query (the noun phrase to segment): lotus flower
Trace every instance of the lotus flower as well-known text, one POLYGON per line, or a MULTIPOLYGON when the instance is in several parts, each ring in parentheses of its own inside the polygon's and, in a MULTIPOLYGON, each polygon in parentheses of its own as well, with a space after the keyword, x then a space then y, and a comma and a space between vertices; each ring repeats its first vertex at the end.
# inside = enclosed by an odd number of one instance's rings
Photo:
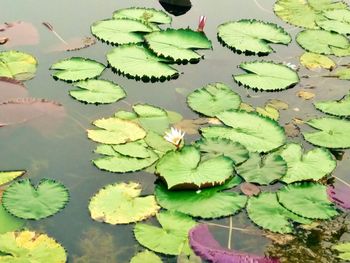
POLYGON ((199 32, 203 32, 204 30, 205 25, 207 17, 206 19, 206 16, 200 16, 199 22, 197 30, 199 32))
POLYGON ((164 139, 173 144, 178 148, 181 142, 182 141, 185 134, 185 132, 183 132, 179 129, 178 129, 171 127, 171 131, 170 132, 166 132, 166 136, 165 134, 164 139))

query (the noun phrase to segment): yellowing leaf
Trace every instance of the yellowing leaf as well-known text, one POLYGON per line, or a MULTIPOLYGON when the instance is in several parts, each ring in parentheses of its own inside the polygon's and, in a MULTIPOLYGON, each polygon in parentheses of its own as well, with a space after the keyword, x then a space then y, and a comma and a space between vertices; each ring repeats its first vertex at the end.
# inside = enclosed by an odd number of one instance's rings
POLYGON ((297 92, 297 96, 305 100, 309 100, 315 97, 315 94, 311 92, 305 90, 301 90, 297 92))
POLYGON ((320 69, 322 68, 330 70, 334 69, 336 66, 335 62, 327 56, 313 53, 307 52, 300 57, 300 61, 303 66, 310 70, 320 69))

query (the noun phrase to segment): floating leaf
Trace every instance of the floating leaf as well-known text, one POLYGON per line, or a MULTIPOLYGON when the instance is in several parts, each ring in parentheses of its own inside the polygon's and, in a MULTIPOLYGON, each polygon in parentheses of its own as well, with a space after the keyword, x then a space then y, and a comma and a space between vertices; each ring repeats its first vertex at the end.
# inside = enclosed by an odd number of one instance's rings
POLYGON ((233 175, 233 162, 230 158, 222 156, 215 157, 207 160, 201 161, 200 151, 193 146, 185 146, 179 151, 172 151, 165 154, 158 162, 156 168, 157 174, 166 181, 168 189, 177 188, 195 189, 222 184, 233 175))
POLYGON ((25 171, 0 171, 0 186, 6 184, 23 175, 27 172, 25 171))
POLYGON ((277 197, 275 193, 265 192, 256 197, 250 197, 248 201, 247 208, 248 216, 253 222, 261 227, 270 231, 284 234, 294 232, 293 228, 292 221, 303 224, 308 224, 312 222, 291 212, 286 209, 278 202, 277 197))
POLYGON ((329 219, 339 214, 328 199, 326 190, 326 186, 320 184, 314 183, 304 182, 306 183, 297 183, 286 186, 277 192, 279 202, 286 208, 292 212, 296 214, 307 218, 314 219, 329 219))
POLYGON ((99 119, 93 122, 95 126, 102 129, 96 130, 88 130, 88 137, 92 140, 96 142, 107 144, 120 144, 141 139, 146 136, 146 132, 137 124, 133 122, 124 120, 117 118, 112 117, 105 119, 106 118, 99 119))
POLYGON ((350 140, 349 136, 350 130, 350 121, 328 117, 318 118, 312 119, 306 122, 310 126, 318 130, 317 131, 311 132, 304 132, 303 135, 306 140, 311 143, 318 146, 329 148, 350 148, 350 140))
POLYGON ((164 139, 164 137, 154 132, 150 131, 149 131, 144 139, 145 142, 160 156, 162 156, 169 151, 177 149, 176 148, 176 146, 170 143, 164 139))
POLYGON ((350 43, 348 39, 344 36, 336 33, 322 30, 304 30, 297 35, 296 40, 301 47, 306 50, 314 53, 327 55, 346 56, 350 54, 350 43))
POLYGON ((245 194, 247 196, 257 196, 261 191, 259 187, 255 185, 250 183, 245 182, 240 185, 240 188, 243 194, 245 194))
POLYGON ((0 77, 0 101, 4 101, 20 97, 27 97, 28 93, 27 89, 25 87, 22 82, 19 81, 11 78, 4 77, 0 77))
POLYGON ((289 105, 285 102, 281 100, 277 99, 271 99, 267 101, 266 106, 269 106, 275 108, 277 110, 287 110, 289 107, 289 105))
POLYGON ((181 120, 181 121, 174 124, 173 127, 177 129, 178 130, 182 131, 186 134, 191 135, 196 135, 199 133, 199 129, 201 125, 208 124, 208 119, 206 118, 199 118, 195 119, 187 119, 181 120))
POLYGON ((60 43, 50 47, 51 48, 48 48, 47 52, 52 52, 71 51, 76 51, 82 49, 87 48, 95 44, 96 44, 96 38, 89 36, 87 37, 74 37, 64 41, 67 43, 60 43))
POLYGON ((274 51, 269 44, 282 44, 286 45, 291 42, 291 38, 287 32, 282 28, 273 23, 269 23, 255 20, 248 20, 245 19, 237 21, 229 22, 222 24, 218 27, 218 36, 221 41, 226 45, 235 51, 251 54, 266 55, 274 51))
POLYGON ((124 46, 117 47, 113 49, 107 54, 107 58, 108 62, 114 69, 116 71, 131 78, 142 79, 146 81, 150 79, 153 80, 164 80, 174 78, 179 75, 178 71, 172 67, 167 64, 171 62, 167 59, 158 57, 152 52, 148 49, 144 47, 133 45, 122 45, 124 46))
POLYGON ((170 16, 164 12, 160 10, 158 10, 151 8, 138 8, 132 7, 134 8, 130 8, 120 9, 118 10, 113 13, 113 18, 116 19, 135 19, 140 20, 146 23, 165 24, 170 24, 172 20, 170 16))
POLYGON ((248 88, 266 91, 274 91, 281 90, 289 88, 293 86, 299 82, 299 78, 297 73, 293 70, 286 66, 281 64, 276 64, 271 62, 260 61, 250 62, 241 63, 239 67, 247 73, 243 74, 233 75, 234 80, 241 85, 243 85, 248 88))
POLYGON ((198 49, 210 49, 212 46, 211 41, 201 32, 194 31, 190 29, 168 29, 164 31, 157 31, 146 35, 145 39, 148 46, 157 56, 168 58, 174 61, 180 62, 195 61, 199 61, 202 56, 193 50, 198 49))
MULTIPOLYGON (((3 207, 1 203, 0 204, 0 223, 1 221, 0 228, 0 234, 3 234, 10 231, 13 231, 21 229, 24 225, 25 224, 24 220, 18 218, 8 213, 3 207)), ((1 258, 0 256, 0 260, 1 262, 1 258)))
POLYGON ((202 88, 196 90, 190 94, 187 98, 187 102, 190 108, 195 111, 207 116, 214 117, 219 113, 231 109, 235 110, 239 108, 241 101, 240 96, 236 93, 228 86, 222 83, 212 83, 214 84, 209 84, 202 88))
MULTIPOLYGON (((323 29, 328 31, 337 32, 337 33, 346 35, 350 34, 350 26, 349 22, 345 21, 337 20, 337 18, 341 19, 346 17, 336 17, 336 15, 332 18, 336 18, 334 19, 321 20, 317 21, 317 25, 323 29)), ((327 16, 327 14, 335 14, 332 12, 337 11, 349 12, 349 10, 335 10, 333 11, 329 11, 325 12, 325 16, 327 16), (327 13, 330 12, 332 13, 327 13)))
POLYGON ((221 246, 213 237, 209 230, 208 225, 204 224, 200 224, 190 230, 189 234, 189 238, 190 244, 192 248, 195 252, 198 255, 204 260, 211 262, 225 262, 244 263, 248 262, 261 263, 278 263, 280 260, 255 255, 233 250, 229 250, 221 246))
POLYGON ((195 145, 199 147, 200 151, 204 154, 203 158, 208 159, 222 155, 228 157, 234 161, 234 165, 238 165, 242 163, 248 159, 249 153, 247 149, 241 144, 237 142, 232 141, 228 139, 220 138, 205 138, 197 141, 195 145))
POLYGON ((73 82, 81 80, 85 80, 91 78, 99 77, 105 68, 105 66, 97 61, 80 57, 72 57, 67 59, 57 62, 52 65, 50 69, 53 70, 57 70, 52 76, 57 79, 63 80, 69 82, 73 82))
POLYGON ((227 111, 217 115, 219 120, 229 127, 216 127, 214 126, 201 129, 202 135, 206 138, 210 138, 217 137, 229 139, 235 142, 238 142, 245 146, 249 151, 266 152, 273 150, 284 144, 285 140, 285 136, 283 128, 275 121, 269 118, 263 117, 255 113, 250 113, 243 111, 227 111))
POLYGON ((293 123, 287 123, 284 127, 285 132, 287 136, 292 138, 297 137, 299 136, 300 132, 300 128, 296 125, 293 123))
POLYGON ((318 54, 307 52, 300 57, 300 63, 305 67, 310 70, 314 70, 324 68, 324 69, 333 70, 336 66, 335 62, 330 58, 326 56, 318 54))
POLYGON ((120 224, 126 224, 144 220, 156 214, 159 208, 153 195, 140 197, 141 191, 141 185, 134 182, 130 182, 128 183, 119 183, 107 185, 96 193, 92 198, 89 204, 89 210, 93 219, 100 222, 108 223, 113 225, 120 224))
POLYGON ((159 222, 162 227, 158 227, 142 223, 138 223, 135 225, 134 232, 136 240, 143 246, 156 252, 165 254, 170 255, 178 255, 181 251, 188 256, 190 253, 190 249, 188 241, 188 231, 197 224, 197 223, 188 216, 178 212, 168 211, 157 213, 157 218, 159 222))
POLYGON ((350 68, 341 68, 337 70, 331 75, 328 77, 335 77, 342 80, 350 80, 350 68))
POLYGON ((34 57, 29 54, 17 51, 4 51, 0 52, 0 77, 4 77, 13 78, 17 80, 22 81, 32 79, 35 75, 37 67, 37 61, 34 57))
POLYGON ((242 181, 236 176, 228 181, 223 185, 205 189, 199 191, 187 190, 169 191, 165 185, 161 184, 156 185, 155 193, 157 201, 163 208, 180 212, 196 217, 209 219, 210 218, 215 218, 232 215, 238 212, 246 205, 247 198, 234 192, 223 191, 234 187, 242 181))
POLYGON ((112 82, 104 80, 100 80, 90 79, 90 80, 79 82, 74 84, 74 86, 80 88, 69 92, 72 97, 80 101, 88 103, 112 103, 117 101, 125 97, 126 95, 125 91, 118 85, 112 82))
POLYGON ((249 159, 245 162, 239 166, 235 167, 236 172, 242 177, 243 177, 246 182, 252 183, 256 183, 262 185, 267 185, 273 183, 279 179, 287 173, 287 165, 280 155, 274 153, 263 156, 261 156, 257 153, 250 153, 249 159))
POLYGON ((131 157, 142 158, 146 158, 150 157, 151 153, 150 152, 151 150, 147 148, 147 144, 142 140, 137 140, 139 141, 129 142, 124 144, 114 145, 112 146, 113 150, 123 155, 131 157))
POLYGON ((21 21, 17 21, 15 22, 7 23, 0 25, 0 39, 5 37, 9 40, 4 44, 4 47, 10 48, 15 46, 34 45, 38 44, 39 40, 39 35, 37 29, 30 23, 21 21))
POLYGON ((66 262, 67 256, 64 248, 58 243, 53 239, 45 234, 40 234, 35 232, 29 231, 24 231, 20 232, 10 232, 0 235, 0 250, 3 254, 0 255, 0 262, 26 262, 30 263, 39 262, 44 262, 61 263, 66 262))
POLYGON ((144 42, 143 35, 149 33, 153 31, 151 27, 142 22, 137 20, 125 19, 111 19, 107 20, 103 20, 94 22, 91 27, 91 31, 94 36, 100 40, 109 44, 119 45, 126 44, 130 44, 139 43, 144 42))
POLYGON ((315 94, 311 92, 305 90, 301 90, 297 92, 297 96, 305 100, 309 100, 314 98, 315 96, 315 94))
POLYGON ((316 148, 307 152, 308 153, 303 154, 303 150, 301 145, 292 143, 284 147, 280 154, 287 164, 288 168, 287 172, 281 180, 288 184, 299 181, 308 180, 312 180, 317 181, 330 174, 336 167, 336 161, 332 154, 326 149, 320 148, 316 148))
POLYGON ((349 186, 345 185, 334 185, 336 186, 331 185, 327 187, 327 191, 328 197, 331 201, 341 207, 346 209, 350 209, 350 204, 349 200, 350 192, 349 186))
POLYGON ((150 251, 146 250, 140 252, 133 257, 130 262, 131 263, 162 263, 162 260, 154 253, 150 251))
POLYGON ((350 243, 348 242, 349 243, 344 243, 338 244, 332 247, 333 249, 338 251, 339 253, 338 258, 345 260, 350 260, 350 243))
POLYGON ((256 112, 263 116, 270 118, 274 120, 278 121, 280 115, 278 110, 277 109, 273 107, 268 104, 263 108, 259 107, 256 108, 256 112))

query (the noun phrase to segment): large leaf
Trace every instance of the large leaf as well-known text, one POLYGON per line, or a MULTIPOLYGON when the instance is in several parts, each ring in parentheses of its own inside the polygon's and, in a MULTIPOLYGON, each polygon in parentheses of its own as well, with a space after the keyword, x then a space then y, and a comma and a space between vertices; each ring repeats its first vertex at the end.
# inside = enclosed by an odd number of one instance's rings
POLYGON ((235 167, 237 173, 242 177, 243 177, 246 182, 252 183, 256 183, 262 185, 267 185, 276 181, 286 174, 287 170, 287 165, 280 155, 273 153, 265 156, 261 156, 257 153, 250 153, 250 156, 248 160, 239 166, 235 167))
POLYGON ((146 23, 165 24, 170 24, 172 20, 170 16, 164 12, 163 11, 150 8, 137 8, 133 7, 131 8, 119 9, 113 13, 113 18, 116 19, 124 19, 122 18, 135 19, 140 20, 146 23))
POLYGON ((236 176, 221 186, 218 186, 197 191, 190 190, 174 191, 167 190, 167 187, 163 184, 157 184, 155 191, 157 202, 165 209, 178 211, 195 217, 206 218, 215 218, 232 215, 241 210, 245 205, 247 200, 246 196, 240 195, 234 192, 223 191, 233 187, 239 184, 242 181, 236 176))
POLYGON ((0 228, 0 234, 7 233, 5 232, 13 231, 21 229, 24 225, 25 224, 24 220, 18 218, 10 214, 5 210, 0 201, 0 223, 1 221, 0 228))
POLYGON ((113 225, 120 224, 126 224, 143 220, 155 215, 160 208, 157 204, 153 195, 140 197, 141 191, 141 185, 134 182, 130 182, 128 183, 119 183, 107 185, 93 196, 89 204, 89 210, 92 218, 97 221, 108 223, 113 225))
POLYGON ((350 121, 335 118, 326 117, 322 118, 311 119, 305 123, 318 130, 313 132, 304 132, 303 135, 306 140, 311 143, 318 146, 329 148, 350 148, 350 137, 348 136, 350 132, 350 121))
POLYGON ((229 22, 222 24, 218 27, 218 36, 221 41, 226 45, 235 51, 262 55, 266 55, 274 51, 273 50, 270 45, 271 43, 276 44, 283 44, 287 45, 291 41, 291 37, 289 35, 284 29, 280 27, 275 24, 254 20, 248 20, 244 19, 237 21, 229 22))
POLYGON ((317 109, 325 113, 341 117, 346 117, 350 116, 350 94, 347 95, 339 100, 331 101, 333 100, 327 101, 323 101, 315 102, 314 105, 317 109))
POLYGON ((153 31, 151 27, 142 22, 137 20, 125 19, 112 19, 108 20, 103 20, 94 22, 91 27, 91 31, 94 36, 103 41, 112 44, 117 45, 128 44, 139 43, 144 41, 143 36, 144 34, 149 33, 153 31))
POLYGON ((0 255, 0 262, 19 263, 42 263, 46 262, 55 263, 63 263, 67 261, 67 257, 65 249, 57 242, 53 239, 45 234, 42 234, 30 231, 24 231, 20 232, 10 232, 0 235, 0 252, 4 253, 0 255))
POLYGON ((257 61, 253 62, 246 62, 240 64, 240 68, 247 72, 244 74, 233 75, 234 80, 241 85, 243 85, 248 88, 266 91, 274 91, 281 90, 289 88, 293 86, 299 82, 299 78, 297 73, 293 70, 287 66, 280 64, 276 64, 271 62, 261 61, 257 61))
POLYGON ((16 21, 12 22, 7 22, 0 25, 0 39, 7 39, 6 43, 1 43, 2 46, 6 48, 11 48, 15 46, 22 46, 35 45, 39 43, 39 35, 38 31, 32 23, 21 21, 16 21))
POLYGON ((214 117, 219 113, 227 110, 234 109, 232 110, 238 109, 241 103, 241 99, 239 95, 233 91, 230 87, 222 83, 212 83, 214 84, 209 84, 202 88, 196 90, 190 94, 187 98, 187 102, 190 108, 197 112, 207 116, 214 117))
POLYGON ((305 52, 300 58, 300 63, 307 68, 311 70, 321 69, 322 68, 330 70, 334 69, 336 66, 335 62, 330 58, 324 55, 317 54, 308 52, 305 52))
POLYGON ((297 35, 296 40, 301 47, 306 50, 313 53, 329 55, 344 56, 350 55, 350 43, 348 39, 343 35, 323 30, 304 30, 297 35))
POLYGON ((222 155, 228 157, 233 160, 235 166, 247 160, 249 156, 248 150, 241 144, 237 142, 234 142, 228 139, 220 138, 204 138, 198 141, 194 144, 199 147, 200 151, 204 154, 203 159, 208 159, 222 155))
POLYGON ((180 62, 193 61, 199 61, 202 56, 193 50, 198 49, 208 49, 212 47, 211 42, 206 36, 206 35, 201 32, 194 31, 190 29, 168 29, 164 31, 157 31, 144 36, 149 48, 158 56, 164 57, 176 61, 180 62))
POLYGON ((130 263, 162 263, 162 260, 154 253, 150 251, 146 250, 140 252, 133 257, 130 261, 130 263))
POLYGON ((117 101, 127 96, 126 95, 125 91, 118 85, 106 80, 100 80, 90 79, 90 80, 79 82, 74 84, 74 86, 80 88, 69 92, 72 97, 80 101, 88 103, 112 103, 117 101))
POLYGON ((217 137, 229 139, 235 142, 238 142, 245 146, 249 151, 258 152, 267 152, 277 148, 284 144, 285 138, 284 129, 275 121, 265 117, 260 116, 255 113, 250 113, 243 111, 228 111, 218 114, 217 116, 219 120, 229 127, 224 127, 214 126, 201 129, 202 135, 206 138, 210 138, 217 137))
POLYGON ((53 180, 43 178, 35 189, 28 178, 24 180, 18 181, 11 184, 4 192, 2 198, 3 205, 6 210, 17 217, 25 219, 34 219, 36 220, 48 217, 58 212, 65 207, 69 199, 69 194, 64 185, 53 180))
POLYGON ((0 186, 10 182, 15 179, 25 174, 27 172, 25 171, 0 171, 0 186))
POLYGON ((326 190, 326 186, 320 184, 314 183, 306 182, 304 183, 297 183, 285 186, 285 187, 278 191, 277 195, 280 203, 286 208, 292 212, 296 214, 307 218, 314 219, 329 219, 339 214, 330 201, 329 201, 326 190))
POLYGON ((3 77, 13 78, 21 81, 28 80, 34 77, 36 72, 37 66, 37 61, 32 55, 25 53, 17 51, 2 51, 0 54, 0 76, 3 77))
POLYGON ((128 77, 139 79, 148 80, 162 80, 174 78, 179 75, 178 71, 172 67, 167 64, 171 62, 167 59, 158 57, 152 52, 148 49, 144 47, 133 45, 122 45, 124 46, 117 47, 111 50, 107 55, 108 63, 112 66, 114 70, 128 77))
POLYGON ((280 153, 282 157, 286 162, 288 167, 287 173, 285 175, 281 180, 286 183, 290 184, 289 183, 306 180, 313 180, 317 181, 330 174, 336 167, 336 161, 332 154, 326 149, 320 148, 316 148, 304 154, 303 155, 303 150, 301 145, 292 143, 286 146, 280 153))
POLYGON ((85 80, 91 78, 99 77, 105 68, 105 66, 98 62, 93 60, 80 57, 73 57, 63 60, 59 61, 53 64, 50 69, 53 70, 58 70, 52 74, 54 78, 70 82, 73 82, 81 80, 85 80))
POLYGON ((178 212, 166 211, 157 214, 157 218, 161 226, 162 227, 153 226, 148 224, 138 223, 135 225, 134 232, 136 240, 142 245, 147 248, 160 253, 171 255, 179 255, 181 251, 188 255, 190 254, 190 249, 188 241, 188 231, 197 224, 197 223, 188 216, 178 212))
POLYGON ((259 256, 242 252, 241 251, 229 250, 223 247, 216 241, 211 233, 210 233, 208 225, 204 224, 200 224, 190 230, 189 234, 189 238, 190 244, 195 253, 200 256, 203 260, 207 260, 209 262, 222 263, 226 262, 237 263, 246 263, 250 262, 259 263, 279 263, 279 260, 261 256, 259 256))
POLYGON ((172 151, 165 154, 158 162, 156 167, 157 173, 160 177, 164 179, 167 184, 168 189, 179 188, 196 189, 211 186, 218 184, 222 184, 233 175, 233 162, 230 158, 222 156, 215 157, 201 162, 201 158, 199 150, 193 146, 185 146, 179 151, 172 151))
POLYGON ((346 243, 342 243, 335 245, 332 247, 333 249, 338 251, 339 253, 338 257, 341 259, 346 260, 350 260, 350 242, 346 243))
POLYGON ((302 0, 304 1, 296 0, 277 0, 274 9, 275 13, 282 19, 287 22, 297 26, 309 28, 318 28, 317 23, 318 22, 326 19, 324 12, 331 10, 346 9, 347 5, 343 2, 330 0, 302 0))
POLYGON ((92 140, 96 142, 107 144, 119 144, 128 142, 133 141, 144 138, 146 136, 146 132, 137 124, 133 122, 124 120, 117 118, 112 117, 112 118, 103 119, 99 119, 93 122, 95 126, 102 129, 96 130, 88 130, 88 137, 92 140))
POLYGON ((332 10, 323 12, 323 14, 327 19, 317 21, 317 25, 323 29, 329 31, 333 31, 342 34, 350 34, 350 10, 348 9, 335 9, 337 10, 332 10))
POLYGON ((248 201, 247 208, 248 215, 251 220, 256 224, 263 228, 273 232, 282 233, 293 233, 293 226, 291 220, 303 224, 308 224, 312 222, 291 212, 286 209, 278 202, 276 194, 269 192, 265 192, 256 197, 250 197, 248 201))

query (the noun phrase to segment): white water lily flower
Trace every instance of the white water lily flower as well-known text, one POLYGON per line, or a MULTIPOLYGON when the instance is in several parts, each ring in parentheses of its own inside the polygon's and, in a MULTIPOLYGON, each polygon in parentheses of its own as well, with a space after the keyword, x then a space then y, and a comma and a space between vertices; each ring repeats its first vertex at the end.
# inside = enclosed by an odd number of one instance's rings
POLYGON ((177 147, 178 147, 183 139, 185 132, 183 132, 179 129, 178 129, 171 127, 171 131, 170 132, 166 132, 166 136, 165 134, 164 139, 173 144, 177 147))
POLYGON ((287 63, 288 62, 283 62, 284 65, 292 69, 293 70, 297 70, 300 68, 298 66, 289 62, 287 63))

